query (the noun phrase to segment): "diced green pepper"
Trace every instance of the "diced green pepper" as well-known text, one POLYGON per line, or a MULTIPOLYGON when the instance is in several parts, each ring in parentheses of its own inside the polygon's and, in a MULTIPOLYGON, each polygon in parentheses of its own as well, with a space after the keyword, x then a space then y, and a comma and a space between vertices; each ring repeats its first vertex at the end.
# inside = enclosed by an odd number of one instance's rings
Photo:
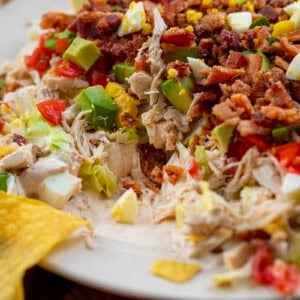
POLYGON ((268 26, 270 25, 270 21, 266 17, 262 16, 263 17, 260 17, 253 21, 250 27, 251 28, 253 28, 257 26, 268 26))
POLYGON ((126 78, 130 77, 135 71, 133 64, 127 63, 119 63, 114 66, 114 75, 117 82, 122 84, 127 83, 127 82, 126 78))
POLYGON ((180 61, 187 62, 187 57, 192 57, 196 58, 198 57, 197 52, 197 47, 185 48, 187 47, 170 46, 168 46, 172 48, 165 51, 164 50, 162 57, 165 63, 167 63, 178 60, 180 61))
POLYGON ((272 130, 272 137, 274 141, 281 143, 289 141, 291 138, 292 132, 300 130, 300 124, 295 124, 297 125, 286 126, 278 128, 272 130))
POLYGON ((192 88, 193 89, 194 85, 192 79, 188 77, 184 77, 178 80, 173 79, 169 79, 162 83, 160 87, 161 91, 174 107, 181 111, 181 112, 186 113, 189 108, 191 103, 193 99, 191 93, 192 88))
POLYGON ((102 86, 98 85, 96 86, 90 87, 83 90, 74 100, 81 110, 91 110, 91 113, 86 115, 86 119, 90 124, 98 126, 105 128, 111 128, 116 125, 117 110, 117 106, 110 97, 102 86))
POLYGON ((223 123, 219 125, 218 125, 212 130, 211 135, 215 140, 218 148, 221 153, 224 154, 228 151, 229 144, 234 130, 235 128, 235 126, 230 124, 223 123))
POLYGON ((69 47, 63 54, 63 59, 65 59, 69 60, 80 67, 86 71, 88 71, 90 68, 97 60, 100 56, 100 51, 94 42, 78 37, 77 36, 69 47))
POLYGON ((7 192, 8 183, 9 173, 7 171, 1 170, 0 171, 0 190, 7 192))

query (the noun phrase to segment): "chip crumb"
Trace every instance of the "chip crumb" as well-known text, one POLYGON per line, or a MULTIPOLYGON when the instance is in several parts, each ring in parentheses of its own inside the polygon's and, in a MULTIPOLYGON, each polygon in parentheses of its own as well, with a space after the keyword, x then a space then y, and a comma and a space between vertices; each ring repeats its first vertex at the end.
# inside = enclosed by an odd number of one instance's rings
POLYGON ((182 283, 187 281, 194 277, 201 269, 199 265, 194 263, 189 263, 172 260, 157 259, 152 265, 150 269, 151 273, 153 274, 169 280, 178 283, 182 283))

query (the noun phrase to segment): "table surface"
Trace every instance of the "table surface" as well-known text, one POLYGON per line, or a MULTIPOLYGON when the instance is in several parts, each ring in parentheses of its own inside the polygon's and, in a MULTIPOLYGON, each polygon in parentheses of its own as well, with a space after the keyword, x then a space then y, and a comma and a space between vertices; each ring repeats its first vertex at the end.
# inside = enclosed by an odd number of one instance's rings
POLYGON ((26 272, 24 279, 25 300, 91 300, 131 300, 128 298, 114 295, 92 289, 60 277, 49 272, 39 267, 35 266, 26 272))

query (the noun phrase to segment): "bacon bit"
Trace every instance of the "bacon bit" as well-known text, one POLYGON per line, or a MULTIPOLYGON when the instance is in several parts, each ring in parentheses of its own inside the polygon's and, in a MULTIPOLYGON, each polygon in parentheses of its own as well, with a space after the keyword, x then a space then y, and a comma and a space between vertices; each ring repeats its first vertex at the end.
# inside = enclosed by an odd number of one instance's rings
POLYGON ((170 28, 164 32, 161 38, 161 42, 169 43, 177 46, 184 47, 191 47, 194 43, 196 39, 196 37, 194 33, 189 31, 184 28, 173 27, 171 28, 170 28))
POLYGON ((153 169, 157 166, 161 169, 166 163, 167 159, 166 155, 161 149, 157 149, 152 146, 153 145, 147 144, 141 144, 138 146, 139 152, 141 165, 141 169, 143 173, 146 177, 151 178, 151 173, 153 169))
POLYGON ((176 19, 177 15, 185 9, 185 1, 181 0, 174 0, 172 1, 164 1, 165 10, 164 11, 163 17, 167 24, 167 25, 172 26, 174 26, 176 22, 176 19))
POLYGON ((282 12, 282 9, 278 7, 278 8, 273 7, 269 5, 265 5, 265 6, 261 8, 258 12, 258 14, 260 14, 268 18, 271 23, 274 23, 278 21, 278 19, 282 12))
POLYGON ((134 65, 135 71, 138 72, 142 71, 146 71, 148 70, 148 66, 147 59, 146 55, 143 54, 138 60, 135 60, 134 65))
POLYGON ((275 106, 278 106, 284 108, 292 108, 293 106, 293 101, 283 84, 279 81, 280 82, 274 83, 272 84, 270 88, 266 91, 265 95, 265 99, 270 103, 275 106))
POLYGON ((138 119, 134 117, 130 114, 126 112, 124 113, 122 113, 120 117, 120 121, 122 126, 127 129, 132 127, 135 126, 139 125, 139 121, 138 119))
POLYGON ((252 241, 250 240, 256 239, 265 240, 270 239, 270 235, 264 231, 262 230, 253 230, 251 231, 241 232, 237 232, 236 235, 237 238, 243 240, 248 241, 252 241))
POLYGON ((1 96, 0 98, 4 96, 6 93, 13 92, 22 87, 22 85, 16 82, 12 82, 14 83, 5 83, 1 91, 1 96))
POLYGON ((252 120, 240 120, 239 124, 238 122, 237 130, 240 134, 242 136, 256 135, 263 136, 268 136, 271 132, 272 129, 264 126, 259 126, 255 121, 255 120, 250 119, 252 120))
POLYGON ((214 66, 208 70, 208 76, 206 80, 204 82, 209 85, 210 84, 222 83, 233 79, 237 77, 241 76, 245 74, 245 70, 243 69, 230 69, 225 67, 219 66, 214 66))
POLYGON ((108 12, 106 13, 102 13, 102 14, 98 22, 97 28, 100 30, 115 27, 121 24, 122 20, 123 14, 118 12, 108 12))
POLYGON ((143 194, 142 193, 141 186, 139 184, 132 180, 128 178, 122 178, 121 183, 122 181, 122 185, 125 189, 129 189, 132 188, 136 194, 138 198, 139 197, 143 194))
POLYGON ((151 179, 156 183, 160 185, 162 184, 163 180, 163 173, 160 167, 156 166, 155 166, 151 172, 151 179))
POLYGON ((73 23, 71 28, 68 29, 73 29, 78 32, 79 35, 84 38, 95 38, 100 37, 100 30, 97 28, 100 17, 102 15, 101 12, 88 12, 86 11, 79 14, 75 22, 73 23))
POLYGON ((12 141, 16 143, 20 146, 25 145, 27 142, 25 138, 26 137, 24 137, 21 135, 17 134, 13 134, 12 141))
POLYGON ((171 62, 167 65, 166 69, 167 73, 170 69, 174 68, 173 69, 177 70, 179 78, 180 77, 190 76, 191 72, 189 64, 181 61, 176 60, 175 62, 171 62))
POLYGON ((239 50, 240 46, 239 47, 240 39, 239 34, 235 32, 227 30, 228 29, 222 29, 222 30, 218 36, 217 39, 218 43, 222 45, 224 48, 228 48, 231 50, 239 50))
POLYGON ((251 83, 257 72, 261 70, 262 62, 262 56, 259 54, 250 54, 247 56, 248 60, 248 66, 246 70, 246 74, 245 79, 244 77, 246 83, 251 83))
POLYGON ((291 57, 292 58, 298 54, 299 52, 300 54, 300 49, 296 46, 291 43, 286 36, 282 36, 280 39, 280 47, 283 52, 284 50, 285 55, 287 55, 291 57))
POLYGON ((59 31, 63 31, 64 30, 75 20, 75 16, 73 15, 66 14, 61 12, 48 12, 42 16, 42 21, 41 19, 40 25, 42 29, 55 29, 59 31))
POLYGON ((183 177, 184 173, 184 169, 181 167, 180 167, 173 165, 167 165, 163 167, 163 171, 168 175, 168 181, 172 184, 174 185, 183 177))
POLYGON ((291 81, 289 86, 292 96, 292 97, 295 101, 300 102, 300 92, 299 94, 300 88, 300 82, 298 81, 291 81))
POLYGON ((160 189, 160 186, 157 186, 159 185, 149 180, 144 180, 143 182, 145 186, 153 191, 153 192, 158 193, 159 193, 160 189))
POLYGON ((243 53, 239 52, 231 51, 226 61, 225 66, 226 67, 232 69, 236 69, 244 67, 247 67, 248 63, 248 61, 246 57, 243 53))
POLYGON ((213 13, 209 12, 208 13, 208 14, 203 16, 197 24, 195 28, 195 30, 197 37, 200 37, 208 33, 213 33, 219 31, 220 31, 226 27, 226 13, 222 12, 213 13))
POLYGON ((283 122, 286 124, 290 124, 299 123, 300 121, 300 113, 299 109, 295 108, 288 108, 288 109, 275 106, 271 105, 267 106, 262 106, 260 110, 261 113, 271 120, 274 120, 278 121, 283 122))
POLYGON ((288 62, 279 56, 275 56, 274 63, 277 66, 282 69, 286 71, 287 70, 289 66, 289 62, 288 62))

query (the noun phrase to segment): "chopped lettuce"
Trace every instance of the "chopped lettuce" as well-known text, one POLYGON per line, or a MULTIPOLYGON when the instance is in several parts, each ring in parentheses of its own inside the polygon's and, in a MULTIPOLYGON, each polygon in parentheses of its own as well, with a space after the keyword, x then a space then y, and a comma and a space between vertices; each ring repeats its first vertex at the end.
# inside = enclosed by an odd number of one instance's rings
POLYGON ((121 128, 118 130, 110 134, 110 139, 115 141, 119 143, 123 143, 124 144, 129 143, 133 141, 138 141, 139 137, 138 137, 136 129, 133 127, 129 129, 121 128))
POLYGON ((66 133, 62 128, 58 127, 54 127, 52 130, 51 138, 51 142, 50 146, 53 148, 58 149, 64 149, 68 148, 69 145, 73 143, 73 137, 69 134, 66 133))
POLYGON ((110 198, 115 191, 116 193, 117 187, 117 181, 116 176, 112 173, 108 167, 98 164, 96 164, 92 162, 86 162, 81 165, 79 172, 79 175, 84 181, 85 182, 90 184, 93 189, 101 193, 103 192, 104 193, 106 197, 110 198))

